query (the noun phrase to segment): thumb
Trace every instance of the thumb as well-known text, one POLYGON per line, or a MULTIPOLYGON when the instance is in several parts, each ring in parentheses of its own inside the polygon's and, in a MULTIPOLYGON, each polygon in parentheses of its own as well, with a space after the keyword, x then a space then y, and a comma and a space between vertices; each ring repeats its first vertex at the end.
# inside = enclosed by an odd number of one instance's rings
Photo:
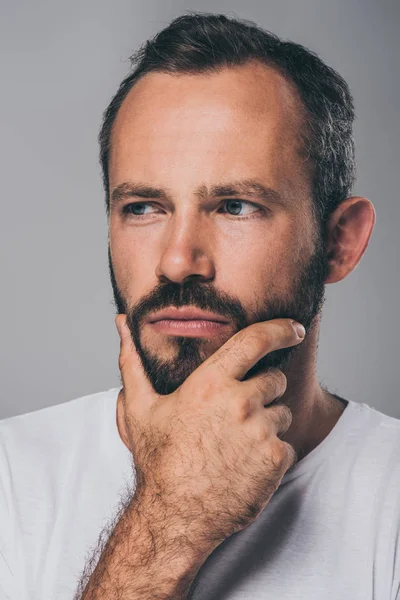
POLYGON ((144 371, 140 357, 138 354, 128 326, 126 323, 126 314, 120 314, 115 317, 115 322, 120 338, 120 345, 119 364, 124 392, 128 402, 132 394, 137 402, 156 397, 157 395, 153 388, 144 371))

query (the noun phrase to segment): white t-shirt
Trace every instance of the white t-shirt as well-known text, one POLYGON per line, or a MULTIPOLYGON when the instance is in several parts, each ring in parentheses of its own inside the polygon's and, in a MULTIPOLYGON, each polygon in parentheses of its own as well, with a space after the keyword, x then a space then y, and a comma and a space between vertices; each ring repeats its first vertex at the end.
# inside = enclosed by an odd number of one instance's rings
MULTIPOLYGON (((225 540, 208 558, 201 568, 188 596, 196 600, 400 600, 400 420, 387 416, 363 403, 349 402, 327 438, 285 474, 280 486, 261 515, 249 527, 225 540)), ((72 600, 85 563, 97 546, 99 534, 115 515, 121 500, 120 492, 132 481, 131 455, 120 439, 116 424, 116 403, 119 387, 107 391, 86 396, 55 406, 0 421, 0 600, 72 600)))

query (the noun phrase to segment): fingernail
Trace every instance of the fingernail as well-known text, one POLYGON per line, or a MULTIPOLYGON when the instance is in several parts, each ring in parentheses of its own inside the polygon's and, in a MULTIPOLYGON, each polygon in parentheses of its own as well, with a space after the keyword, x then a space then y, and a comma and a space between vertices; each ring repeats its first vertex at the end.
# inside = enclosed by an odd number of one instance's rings
POLYGON ((306 333, 304 326, 296 321, 292 320, 292 325, 297 335, 302 339, 305 337, 306 333))

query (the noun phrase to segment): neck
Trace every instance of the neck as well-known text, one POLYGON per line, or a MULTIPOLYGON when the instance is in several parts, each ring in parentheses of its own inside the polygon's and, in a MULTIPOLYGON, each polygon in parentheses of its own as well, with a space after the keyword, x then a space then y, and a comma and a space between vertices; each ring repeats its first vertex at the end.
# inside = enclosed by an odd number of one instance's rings
POLYGON ((292 445, 296 451, 298 462, 321 443, 330 432, 337 422, 345 408, 345 404, 339 400, 320 385, 317 378, 316 368, 317 360, 317 350, 320 320, 319 314, 312 329, 310 329, 301 345, 288 366, 283 371, 287 378, 287 388, 280 401, 285 404, 291 409, 293 417, 290 428, 280 438, 292 445))

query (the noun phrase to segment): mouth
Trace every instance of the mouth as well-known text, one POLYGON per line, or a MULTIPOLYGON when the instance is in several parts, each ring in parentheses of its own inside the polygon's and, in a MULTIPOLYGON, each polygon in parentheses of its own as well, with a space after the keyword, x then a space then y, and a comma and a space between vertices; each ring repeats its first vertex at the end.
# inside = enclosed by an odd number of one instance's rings
POLYGON ((171 335, 194 337, 200 337, 213 335, 221 332, 230 323, 203 319, 162 319, 150 323, 154 330, 160 333, 171 335))

